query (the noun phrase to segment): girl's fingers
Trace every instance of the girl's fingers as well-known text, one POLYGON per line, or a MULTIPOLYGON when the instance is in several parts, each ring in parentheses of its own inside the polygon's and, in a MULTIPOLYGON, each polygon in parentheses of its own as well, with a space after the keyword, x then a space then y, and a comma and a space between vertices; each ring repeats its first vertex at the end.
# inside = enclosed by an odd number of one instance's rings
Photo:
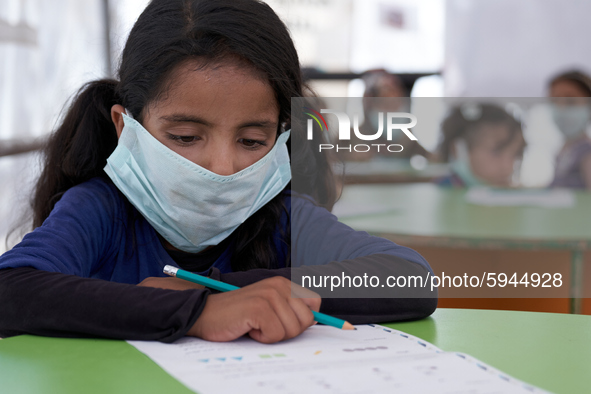
POLYGON ((310 309, 304 304, 294 299, 284 297, 277 293, 277 295, 272 298, 270 304, 283 325, 285 333, 284 339, 289 339, 297 336, 307 328, 311 324, 306 324, 306 312, 311 315, 310 309))
POLYGON ((311 309, 315 311, 319 311, 322 299, 318 294, 311 290, 305 288, 285 278, 279 276, 267 279, 264 281, 258 283, 266 282, 272 286, 286 298, 291 298, 300 299, 311 309))
POLYGON ((274 277, 259 283, 268 282, 264 284, 271 286, 266 289, 272 289, 275 291, 264 291, 264 295, 269 301, 284 327, 285 333, 284 339, 290 339, 300 334, 306 329, 314 323, 312 310, 319 310, 321 300, 317 294, 294 284, 290 281, 281 277, 274 277), (292 290, 296 289, 299 295, 317 298, 293 298, 292 290))
POLYGON ((288 301, 291 308, 297 317, 300 325, 300 333, 309 327, 314 324, 314 316, 310 307, 301 299, 294 298, 290 298, 288 301))
POLYGON ((248 335, 255 340, 262 343, 274 343, 282 340, 285 338, 286 332, 283 323, 271 305, 267 303, 268 304, 258 311, 252 325, 253 328, 248 332, 248 335))
POLYGON ((311 310, 318 312, 320 309, 322 299, 318 296, 319 297, 311 298, 293 298, 301 301, 311 310))
POLYGON ((229 293, 223 293, 210 295, 201 314, 188 334, 214 341, 226 341, 235 339, 247 333, 252 338, 263 343, 272 343, 292 338, 300 334, 307 328, 314 323, 312 310, 319 310, 321 298, 292 298, 291 287, 291 282, 284 278, 271 278, 229 293))

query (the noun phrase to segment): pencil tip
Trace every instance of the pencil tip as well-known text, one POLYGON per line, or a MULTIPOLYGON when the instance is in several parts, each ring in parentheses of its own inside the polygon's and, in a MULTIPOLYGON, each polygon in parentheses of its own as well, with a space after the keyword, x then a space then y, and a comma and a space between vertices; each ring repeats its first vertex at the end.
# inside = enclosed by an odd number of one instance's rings
POLYGON ((356 329, 353 325, 348 322, 345 322, 342 327, 343 330, 356 330, 356 329))

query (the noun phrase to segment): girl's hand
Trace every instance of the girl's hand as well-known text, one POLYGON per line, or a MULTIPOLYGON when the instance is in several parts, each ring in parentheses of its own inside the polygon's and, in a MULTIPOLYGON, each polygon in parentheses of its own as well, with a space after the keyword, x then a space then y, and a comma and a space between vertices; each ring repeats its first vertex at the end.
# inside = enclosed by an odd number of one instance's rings
POLYGON ((292 338, 297 336, 314 323, 312 310, 318 311, 322 300, 316 293, 300 287, 282 277, 272 277, 234 291, 210 295, 200 316, 187 334, 211 341, 230 341, 247 334, 252 338, 263 343, 272 343, 292 338), (298 296, 307 298, 292 298, 292 286, 298 286, 294 293, 298 296))
POLYGON ((181 279, 173 277, 148 277, 138 284, 138 286, 150 287, 166 289, 177 290, 202 289, 204 289, 204 286, 200 285, 181 279))

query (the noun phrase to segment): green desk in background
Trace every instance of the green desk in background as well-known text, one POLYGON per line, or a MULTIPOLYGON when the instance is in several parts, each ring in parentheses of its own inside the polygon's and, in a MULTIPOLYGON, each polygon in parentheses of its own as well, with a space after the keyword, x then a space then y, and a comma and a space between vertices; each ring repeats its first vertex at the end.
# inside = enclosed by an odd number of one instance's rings
POLYGON ((396 159, 374 158, 373 160, 363 161, 347 161, 334 167, 337 174, 343 173, 345 184, 389 183, 430 182, 450 174, 449 164, 437 163, 426 163, 420 168, 413 167, 408 159, 396 159), (344 174, 342 169, 344 165, 344 174))
POLYGON ((494 207, 469 204, 465 200, 466 189, 441 188, 433 184, 401 184, 391 185, 365 184, 361 185, 348 185, 343 188, 342 195, 334 211, 341 221, 358 230, 389 239, 399 244, 419 249, 423 247, 455 249, 498 250, 539 250, 566 251, 570 253, 570 284, 571 312, 580 313, 582 305, 584 253, 591 250, 591 193, 575 192, 576 204, 568 208, 546 208, 531 206, 494 207))
MULTIPOLYGON (((438 309, 431 317, 415 322, 395 323, 388 326, 411 334, 430 342, 445 351, 454 351, 466 353, 518 379, 553 392, 566 394, 589 393, 591 386, 591 316, 527 312, 438 309)), ((0 340, 0 392, 10 394, 103 394, 156 393, 179 394, 192 392, 167 374, 147 357, 123 341, 88 339, 65 339, 28 336, 20 336, 0 340)))

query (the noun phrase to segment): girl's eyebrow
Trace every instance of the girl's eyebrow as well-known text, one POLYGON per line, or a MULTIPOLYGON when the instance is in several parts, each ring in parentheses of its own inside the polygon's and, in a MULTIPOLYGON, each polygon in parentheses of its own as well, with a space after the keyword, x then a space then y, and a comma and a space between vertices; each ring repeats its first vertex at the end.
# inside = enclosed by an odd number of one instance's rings
MULTIPOLYGON (((194 116, 182 114, 174 114, 170 115, 165 115, 160 117, 160 119, 168 122, 175 123, 194 123, 203 125, 208 126, 212 126, 212 124, 202 118, 194 116)), ((272 128, 277 128, 277 123, 270 120, 252 120, 239 125, 239 128, 251 127, 272 128)))
POLYGON ((249 127, 271 128, 276 128, 277 126, 277 122, 275 122, 267 120, 260 120, 262 121, 257 121, 247 122, 243 124, 240 125, 240 128, 249 127))
POLYGON ((194 123, 201 124, 207 126, 211 126, 212 124, 202 118, 194 116, 182 114, 173 114, 169 115, 161 116, 160 119, 168 122, 175 123, 194 123))

